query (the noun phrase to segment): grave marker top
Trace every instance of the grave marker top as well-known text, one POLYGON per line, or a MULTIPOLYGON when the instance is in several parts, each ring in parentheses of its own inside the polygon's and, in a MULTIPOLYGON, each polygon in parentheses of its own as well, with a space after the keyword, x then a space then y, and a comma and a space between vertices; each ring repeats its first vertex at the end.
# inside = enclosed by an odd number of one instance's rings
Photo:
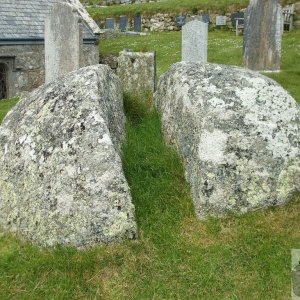
POLYGON ((105 24, 105 28, 108 29, 114 29, 115 23, 115 22, 114 18, 106 18, 105 24))
POLYGON ((246 11, 245 18, 244 43, 244 64, 247 68, 258 71, 276 71, 280 70, 281 45, 282 27, 282 12, 281 7, 279 4, 279 0, 265 0, 263 1, 251 0, 249 5, 246 11))
POLYGON ((186 24, 186 16, 180 15, 181 16, 177 16, 176 19, 176 23, 178 27, 181 27, 186 24))
POLYGON ((134 31, 137 32, 141 32, 142 30, 142 21, 141 16, 142 15, 138 14, 134 16, 134 31))
POLYGON ((225 26, 227 21, 227 20, 226 16, 216 16, 216 26, 225 26))
POLYGON ((80 52, 82 40, 79 25, 79 18, 77 14, 73 9, 72 6, 66 3, 57 3, 52 7, 50 14, 45 21, 45 81, 47 83, 71 71, 79 69, 80 63, 80 52))
POLYGON ((182 61, 198 62, 203 63, 207 63, 207 54, 208 28, 208 24, 197 20, 195 20, 188 23, 182 27, 182 61))

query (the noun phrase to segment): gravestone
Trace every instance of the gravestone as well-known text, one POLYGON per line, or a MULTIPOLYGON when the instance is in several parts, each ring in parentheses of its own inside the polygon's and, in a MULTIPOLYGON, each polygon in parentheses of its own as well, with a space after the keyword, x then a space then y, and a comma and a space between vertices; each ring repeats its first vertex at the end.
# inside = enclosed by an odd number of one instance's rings
POLYGON ((127 23, 128 21, 127 16, 123 15, 121 15, 119 21, 119 29, 122 31, 126 31, 127 27, 127 23))
POLYGON ((208 24, 197 20, 195 20, 188 23, 182 27, 182 61, 197 62, 203 63, 203 64, 207 63, 207 55, 208 33, 208 24))
POLYGON ((151 51, 147 52, 134 52, 130 50, 125 50, 119 53, 118 61, 117 74, 122 84, 123 90, 130 93, 135 94, 133 95, 149 92, 152 94, 155 90, 156 86, 156 53, 151 51))
POLYGON ((239 24, 242 25, 244 25, 244 19, 245 15, 244 12, 235 12, 237 13, 233 13, 231 16, 231 22, 233 27, 235 28, 236 26, 236 22, 237 18, 239 20, 239 24))
POLYGON ((80 52, 82 41, 79 24, 79 17, 70 5, 66 3, 56 3, 52 8, 49 16, 45 20, 45 82, 47 83, 54 80, 59 77, 74 70, 79 69, 80 65, 80 52))
POLYGON ((114 18, 106 18, 105 24, 105 28, 108 29, 114 29, 115 23, 115 22, 114 18))
POLYGON ((140 14, 138 14, 134 16, 134 31, 137 32, 141 32, 142 30, 142 19, 140 14))
POLYGON ((227 21, 227 20, 226 16, 216 16, 216 26, 225 26, 227 21))
POLYGON ((258 71, 276 71, 280 70, 281 47, 282 15, 281 7, 278 0, 269 0, 261 1, 251 0, 245 14, 244 46, 244 64, 246 68, 258 71))
POLYGON ((207 23, 209 24, 210 22, 210 18, 209 14, 206 14, 202 15, 202 22, 207 23))
POLYGON ((176 19, 176 25, 179 27, 181 27, 186 24, 186 16, 180 15, 181 16, 177 16, 176 19))

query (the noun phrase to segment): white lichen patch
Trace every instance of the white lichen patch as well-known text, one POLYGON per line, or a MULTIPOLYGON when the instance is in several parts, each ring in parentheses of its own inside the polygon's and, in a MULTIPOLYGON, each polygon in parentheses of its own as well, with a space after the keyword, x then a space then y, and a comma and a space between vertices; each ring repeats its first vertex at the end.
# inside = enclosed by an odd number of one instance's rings
POLYGON ((213 132, 205 131, 202 133, 198 147, 198 152, 200 160, 205 161, 209 161, 216 164, 224 162, 225 158, 225 150, 228 137, 228 135, 220 130, 214 130, 213 132))

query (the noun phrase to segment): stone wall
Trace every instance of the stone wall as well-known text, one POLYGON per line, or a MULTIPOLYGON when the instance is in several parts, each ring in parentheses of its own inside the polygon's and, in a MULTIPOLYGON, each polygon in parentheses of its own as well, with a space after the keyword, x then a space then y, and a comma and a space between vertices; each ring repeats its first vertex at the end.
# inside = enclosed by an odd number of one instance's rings
MULTIPOLYGON (((159 13, 151 15, 142 15, 142 27, 143 31, 148 32, 157 31, 159 32, 180 30, 176 24, 176 17, 179 14, 173 13, 159 13)), ((300 28, 300 1, 295 4, 294 28, 300 28)), ((216 26, 216 17, 221 14, 217 12, 209 12, 210 20, 210 26, 216 26)), ((229 12, 224 14, 227 18, 227 25, 230 29, 232 27, 231 20, 231 16, 233 14, 229 12)), ((128 16, 129 20, 128 21, 129 27, 129 31, 133 26, 133 17, 128 16)), ((105 20, 101 20, 98 22, 100 27, 105 29, 105 20)), ((190 13, 184 13, 188 18, 197 18, 194 16, 190 13)), ((115 23, 116 29, 120 29, 118 27, 118 17, 115 17, 115 23)), ((200 15, 208 13, 200 9, 197 13, 200 15)), ((246 11, 244 9, 239 11, 246 11)))
MULTIPOLYGON (((176 23, 176 17, 179 14, 171 13, 158 13, 153 15, 142 15, 142 31, 147 32, 158 32, 179 31, 180 29, 176 23)), ((210 13, 210 23, 212 26, 216 26, 216 16, 221 15, 216 13, 210 13)), ((132 30, 133 26, 133 17, 128 17, 128 30, 132 30)), ((187 19, 193 19, 200 18, 200 14, 205 13, 201 10, 198 17, 191 14, 186 14, 187 19)), ((226 13, 227 21, 227 26, 232 28, 231 21, 231 13, 226 13)), ((100 20, 98 23, 101 28, 105 28, 105 20, 100 20)), ((115 19, 115 29, 118 30, 119 28, 119 21, 117 17, 115 19)))
POLYGON ((160 0, 99 0, 97 6, 108 6, 112 5, 127 4, 136 4, 141 3, 156 2, 160 2, 160 0))
MULTIPOLYGON (((34 45, 0 45, 0 63, 3 62, 8 66, 8 97, 12 97, 34 90, 45 82, 45 72, 44 49, 44 45, 40 44, 34 45)), ((82 46, 81 67, 100 63, 99 62, 99 51, 97 45, 89 44, 85 44, 82 46)))

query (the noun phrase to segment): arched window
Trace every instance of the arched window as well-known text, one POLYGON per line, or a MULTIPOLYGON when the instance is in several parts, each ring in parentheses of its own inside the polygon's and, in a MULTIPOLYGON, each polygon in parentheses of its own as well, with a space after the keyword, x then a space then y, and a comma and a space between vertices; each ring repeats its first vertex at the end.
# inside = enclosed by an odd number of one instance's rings
POLYGON ((0 63, 0 100, 8 97, 7 83, 8 71, 7 65, 3 63, 0 63))

